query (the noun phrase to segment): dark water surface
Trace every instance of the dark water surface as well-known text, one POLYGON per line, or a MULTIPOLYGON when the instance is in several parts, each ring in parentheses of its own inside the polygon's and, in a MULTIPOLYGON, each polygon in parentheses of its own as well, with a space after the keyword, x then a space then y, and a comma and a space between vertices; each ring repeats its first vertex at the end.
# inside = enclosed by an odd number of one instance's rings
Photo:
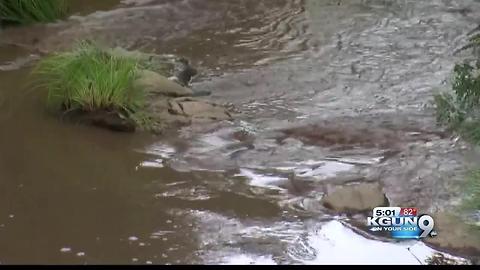
POLYGON ((321 207, 322 181, 342 175, 341 182, 351 176, 382 175, 393 202, 411 202, 432 211, 432 203, 416 197, 439 199, 439 205, 449 205, 451 179, 434 191, 421 191, 413 198, 409 190, 398 191, 399 181, 425 175, 426 183, 442 178, 457 179, 451 175, 461 169, 461 155, 439 136, 429 135, 418 142, 412 130, 436 130, 429 101, 434 88, 441 87, 456 59, 452 54, 478 17, 480 5, 477 1, 444 1, 374 0, 366 1, 260 0, 223 1, 218 0, 74 1, 74 9, 79 13, 69 21, 47 26, 37 26, 9 29, 0 34, 0 263, 151 264, 178 263, 394 263, 419 264, 434 251, 420 242, 397 243, 360 234, 345 216, 336 216, 321 207), (28 85, 29 61, 38 58, 38 50, 55 50, 83 36, 98 38, 109 44, 162 53, 186 55, 202 72, 193 87, 213 90, 213 98, 233 103, 245 113, 236 122, 188 128, 178 133, 157 138, 148 134, 119 134, 63 122, 45 112, 42 92, 28 85), (359 126, 367 129, 386 128, 402 130, 400 147, 409 161, 393 159, 392 163, 379 163, 386 149, 355 147, 347 151, 306 144, 294 139, 278 145, 275 129, 320 121, 339 129, 337 123, 344 121, 339 133, 347 134, 359 126), (238 130, 256 139, 238 139, 238 130), (434 149, 426 149, 424 140, 432 141, 434 149), (401 147, 417 144, 419 151, 401 147), (427 151, 433 158, 423 159, 427 151), (415 164, 422 164, 426 169, 419 169, 415 164))

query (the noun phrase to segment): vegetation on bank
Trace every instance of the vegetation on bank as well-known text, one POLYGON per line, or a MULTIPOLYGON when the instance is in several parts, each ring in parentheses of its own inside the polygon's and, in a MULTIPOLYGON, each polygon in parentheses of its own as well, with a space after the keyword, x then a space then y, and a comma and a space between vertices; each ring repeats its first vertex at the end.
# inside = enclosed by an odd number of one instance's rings
POLYGON ((480 53, 480 35, 478 32, 480 26, 469 34, 467 45, 466 45, 459 50, 473 49, 473 59, 467 60, 463 63, 456 64, 453 71, 454 73, 452 87, 452 91, 439 94, 435 96, 435 102, 437 106, 437 119, 439 123, 446 125, 449 129, 458 133, 467 140, 475 144, 480 145, 480 53))
POLYGON ((435 99, 437 107, 437 119, 441 124, 445 124, 448 128, 457 132, 466 139, 476 144, 480 144, 480 74, 477 68, 468 63, 457 64, 454 69, 454 77, 452 86, 453 92, 449 92, 436 95, 435 99))
MULTIPOLYGON (((477 33, 480 27, 473 31, 469 37, 468 42, 461 50, 473 49, 473 58, 455 65, 453 72, 452 91, 435 95, 436 110, 437 114, 437 121, 475 145, 480 145, 480 47, 480 34, 477 33)), ((464 209, 478 211, 480 210, 480 169, 477 168, 469 172, 466 183, 465 190, 465 198, 463 202, 464 209)))
POLYGON ((89 42, 81 42, 72 51, 57 53, 45 58, 38 63, 33 72, 36 79, 37 86, 47 89, 48 93, 47 104, 50 109, 65 112, 78 111, 87 113, 100 111, 115 112, 138 123, 140 120, 138 116, 141 112, 144 102, 144 92, 132 86, 138 70, 138 63, 136 59, 110 53, 97 45, 89 42))
POLYGON ((42 22, 41 23, 51 22, 64 17, 67 13, 67 0, 0 0, 0 24, 14 24, 23 25, 42 22))

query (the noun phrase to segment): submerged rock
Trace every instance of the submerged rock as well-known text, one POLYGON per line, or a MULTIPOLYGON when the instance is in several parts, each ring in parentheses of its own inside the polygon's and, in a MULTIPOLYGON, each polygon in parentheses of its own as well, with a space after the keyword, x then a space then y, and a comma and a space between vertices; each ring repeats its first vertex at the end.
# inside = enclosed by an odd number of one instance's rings
POLYGON ((389 203, 382 189, 378 183, 362 183, 360 184, 350 185, 337 188, 323 197, 322 200, 323 205, 328 208, 340 212, 354 212, 371 211, 373 208, 381 206, 388 206, 389 203))

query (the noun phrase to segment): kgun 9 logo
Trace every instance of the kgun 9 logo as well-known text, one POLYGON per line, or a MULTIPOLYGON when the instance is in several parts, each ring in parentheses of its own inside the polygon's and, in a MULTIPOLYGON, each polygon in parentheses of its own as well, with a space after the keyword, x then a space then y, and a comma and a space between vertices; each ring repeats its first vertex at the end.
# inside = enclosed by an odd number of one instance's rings
POLYGON ((373 217, 368 217, 367 224, 370 228, 370 231, 377 232, 381 231, 386 232, 390 232, 392 238, 401 239, 421 239, 429 236, 432 237, 436 236, 437 234, 434 230, 435 221, 430 215, 423 215, 417 216, 417 208, 385 207, 378 207, 373 210, 373 217))

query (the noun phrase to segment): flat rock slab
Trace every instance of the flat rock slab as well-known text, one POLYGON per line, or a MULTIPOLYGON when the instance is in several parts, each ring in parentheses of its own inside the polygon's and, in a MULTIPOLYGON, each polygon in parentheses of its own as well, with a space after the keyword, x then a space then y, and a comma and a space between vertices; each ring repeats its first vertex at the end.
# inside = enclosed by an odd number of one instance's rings
POLYGON ((172 105, 173 103, 176 109, 180 108, 181 110, 180 114, 183 114, 194 119, 217 120, 228 120, 233 119, 231 115, 225 107, 215 103, 193 98, 180 98, 171 101, 172 105))
POLYGON ((153 127, 151 131, 155 133, 161 133, 166 129, 176 125, 187 125, 193 122, 231 120, 232 116, 226 107, 212 102, 190 97, 178 98, 159 97, 149 102, 146 110, 153 120, 153 127))
POLYGON ((381 206, 388 206, 388 201, 381 187, 378 183, 360 183, 336 188, 322 198, 322 202, 325 207, 340 212, 354 212, 371 211, 373 208, 381 206))

